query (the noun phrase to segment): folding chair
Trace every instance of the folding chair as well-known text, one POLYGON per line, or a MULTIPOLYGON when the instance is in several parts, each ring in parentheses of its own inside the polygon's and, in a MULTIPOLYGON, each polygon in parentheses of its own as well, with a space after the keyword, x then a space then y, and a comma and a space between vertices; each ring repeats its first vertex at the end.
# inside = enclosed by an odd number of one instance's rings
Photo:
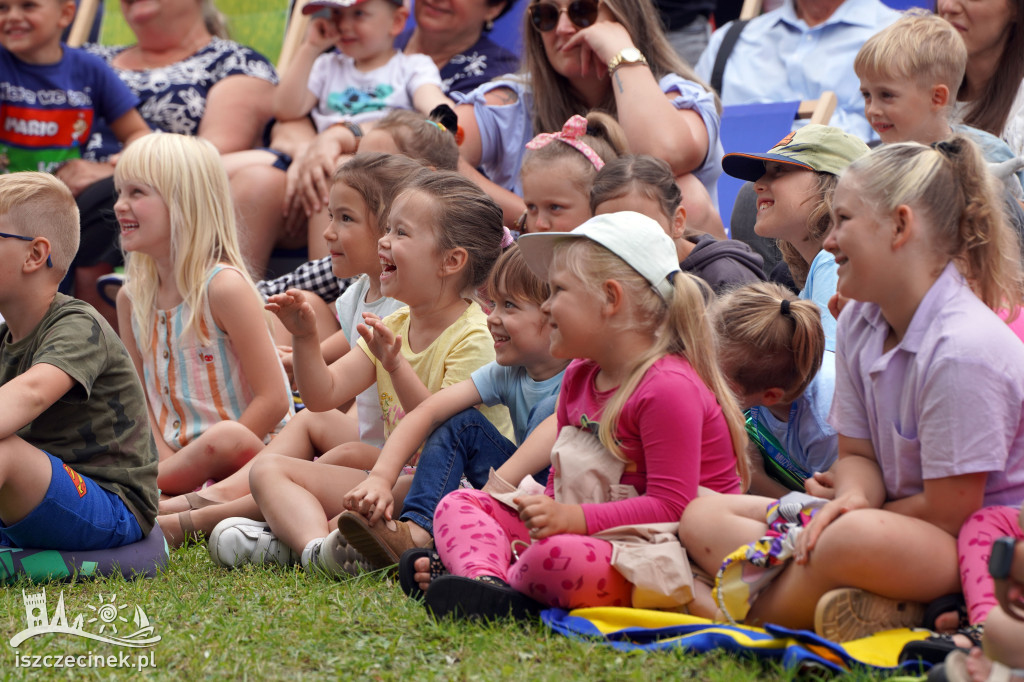
POLYGON ((80 0, 77 4, 76 14, 67 35, 66 42, 70 47, 78 47, 87 42, 94 28, 98 31, 99 27, 95 25, 99 12, 100 0, 80 0))

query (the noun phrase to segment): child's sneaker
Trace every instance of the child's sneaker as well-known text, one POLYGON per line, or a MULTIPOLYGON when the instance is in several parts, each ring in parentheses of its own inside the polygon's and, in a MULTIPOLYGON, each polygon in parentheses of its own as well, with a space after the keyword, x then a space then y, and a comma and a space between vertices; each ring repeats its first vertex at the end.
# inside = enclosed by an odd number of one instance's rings
POLYGON ((820 598, 815 609, 814 628, 818 635, 833 642, 839 643, 862 638, 881 631, 921 626, 926 605, 911 601, 889 599, 857 588, 840 588, 828 592, 820 598))
POLYGON ((332 577, 353 576, 372 569, 370 565, 362 555, 349 545, 344 536, 336 529, 330 533, 318 543, 311 543, 309 559, 303 563, 305 568, 319 571, 332 577))
POLYGON ((222 520, 213 530, 208 541, 208 548, 212 561, 220 567, 233 568, 249 563, 274 563, 285 567, 298 562, 299 556, 275 535, 271 532, 267 523, 239 517, 233 517, 222 520))

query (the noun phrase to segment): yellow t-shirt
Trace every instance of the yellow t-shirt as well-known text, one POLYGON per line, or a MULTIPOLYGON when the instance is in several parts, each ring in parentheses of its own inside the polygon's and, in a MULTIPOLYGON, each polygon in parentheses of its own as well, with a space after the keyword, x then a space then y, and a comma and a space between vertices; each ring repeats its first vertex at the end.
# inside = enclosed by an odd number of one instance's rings
MULTIPOLYGON (((470 301, 466 311, 425 349, 418 353, 412 352, 405 340, 409 338, 409 309, 406 305, 385 318, 384 324, 403 339, 401 353, 430 392, 435 393, 440 389, 469 379, 473 371, 495 360, 493 340, 487 328, 486 316, 478 304, 470 301)), ((405 413, 400 404, 390 376, 360 336, 357 343, 375 365, 376 383, 385 429, 385 440, 392 433, 405 413)), ((513 440, 513 428, 507 408, 502 405, 477 409, 507 438, 513 440)))

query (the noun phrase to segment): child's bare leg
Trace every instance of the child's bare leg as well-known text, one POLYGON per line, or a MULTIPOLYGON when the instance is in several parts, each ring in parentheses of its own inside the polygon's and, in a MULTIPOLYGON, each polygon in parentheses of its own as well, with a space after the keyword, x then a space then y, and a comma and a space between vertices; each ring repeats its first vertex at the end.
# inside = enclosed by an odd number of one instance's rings
POLYGON ((746 495, 709 495, 696 498, 688 504, 680 522, 679 536, 689 558, 709 574, 715 575, 726 556, 741 546, 757 540, 766 533, 765 509, 772 499, 746 495))
POLYGON ((806 564, 791 563, 759 597, 752 606, 746 622, 754 624, 769 622, 795 628, 813 627, 815 607, 820 597, 830 590, 840 587, 855 587, 889 598, 927 603, 939 597, 959 590, 959 573, 955 539, 934 525, 915 518, 876 509, 861 509, 844 514, 830 524, 822 533, 806 564))
MULTIPOLYGON (((202 533, 208 537, 219 522, 228 518, 239 517, 257 520, 263 520, 262 514, 252 495, 247 494, 235 500, 191 511, 189 517, 194 530, 202 533)), ((182 527, 182 520, 180 514, 176 513, 158 515, 157 520, 171 547, 178 547, 186 540, 186 534, 182 527)))
POLYGON ((0 440, 0 520, 6 527, 23 519, 43 501, 49 487, 53 468, 50 459, 40 450, 17 436, 11 436, 0 440))
MULTIPOLYGON (((315 413, 305 409, 294 416, 268 446, 232 475, 203 490, 202 496, 210 500, 221 501, 230 501, 249 494, 249 475, 252 465, 266 452, 272 452, 299 459, 312 460, 313 456, 325 451, 346 440, 358 440, 358 424, 350 417, 336 410, 323 413, 315 413)), ((183 495, 161 503, 160 510, 164 514, 185 511, 189 506, 183 495)))
POLYGON ((334 465, 366 470, 372 469, 375 464, 380 453, 380 449, 368 444, 356 441, 343 444, 329 450, 320 459, 323 463, 334 465))
POLYGON ((196 439, 170 457, 159 462, 157 483, 163 492, 171 494, 183 494, 194 489, 210 478, 222 479, 236 472, 264 448, 264 442, 241 423, 233 421, 223 421, 214 425, 196 439))
POLYGON ((365 479, 367 475, 363 470, 303 461, 277 455, 268 454, 254 464, 250 477, 250 483, 256 502, 275 535, 296 552, 302 552, 311 540, 325 537, 332 529, 328 522, 344 511, 343 497, 346 492, 365 479))

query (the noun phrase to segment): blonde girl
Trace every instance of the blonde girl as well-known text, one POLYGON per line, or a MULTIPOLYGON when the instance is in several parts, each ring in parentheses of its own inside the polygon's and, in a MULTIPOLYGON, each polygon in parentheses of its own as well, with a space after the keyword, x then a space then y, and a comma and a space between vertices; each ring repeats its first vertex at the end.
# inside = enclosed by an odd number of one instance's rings
POLYGON ((827 422, 835 381, 834 354, 824 352, 824 337, 818 308, 812 302, 800 300, 787 289, 777 284, 761 282, 728 291, 712 304, 711 310, 719 340, 719 362, 746 413, 747 432, 761 455, 758 465, 753 466, 751 493, 777 497, 791 490, 804 490, 804 481, 816 472, 829 470, 837 455, 837 438, 834 430, 827 422))
POLYGON ((790 134, 764 154, 732 153, 723 157, 723 169, 728 175, 752 182, 757 196, 757 215, 754 230, 757 235, 776 239, 793 280, 800 292, 800 298, 814 301, 820 308, 828 351, 835 351, 835 318, 828 309, 829 300, 836 292, 836 265, 831 254, 821 248, 831 223, 830 202, 840 174, 850 163, 868 152, 868 148, 861 140, 837 128, 812 124, 790 134))
POLYGON ((151 134, 137 141, 120 159, 114 176, 118 197, 114 207, 126 260, 126 283, 118 297, 119 331, 145 386, 151 424, 160 457, 158 483, 164 493, 181 494, 212 478, 222 478, 234 472, 256 453, 237 434, 250 434, 263 441, 283 426, 292 411, 285 374, 276 356, 259 297, 247 272, 238 246, 234 213, 226 176, 215 148, 203 139, 173 134, 151 134))
POLYGON ((552 293, 542 308, 552 317, 551 352, 554 357, 577 358, 566 369, 556 411, 559 432, 552 454, 552 471, 546 491, 525 487, 494 497, 483 491, 457 490, 444 498, 435 514, 434 531, 439 555, 452 574, 434 579, 426 593, 426 605, 434 613, 494 617, 528 608, 529 600, 567 609, 589 606, 679 606, 694 601, 694 587, 674 533, 677 517, 697 495, 698 485, 724 493, 740 493, 748 479, 742 415, 716 363, 714 338, 703 307, 706 288, 696 279, 679 271, 672 242, 655 221, 631 211, 594 217, 571 233, 527 235, 518 241, 529 266, 550 282, 552 293), (637 525, 654 534, 667 529, 665 543, 632 543, 608 529, 637 525), (649 552, 659 554, 662 561, 653 574, 644 570, 652 565, 649 552))
MULTIPOLYGON (((830 419, 839 434, 839 455, 834 467, 834 499, 792 521, 793 562, 782 561, 777 578, 750 588, 746 621, 809 628, 835 642, 858 638, 876 630, 920 624, 925 603, 960 589, 955 536, 969 515, 984 505, 1019 505, 1024 497, 1024 345, 992 310, 1016 310, 1022 294, 1016 240, 1006 223, 991 180, 976 148, 963 136, 929 147, 914 143, 886 145, 850 166, 837 188, 833 206, 835 226, 824 243, 839 265, 838 293, 853 300, 843 309, 837 356, 836 390, 830 419)), ((708 499, 686 510, 679 533, 699 565, 713 573, 727 553, 766 534, 765 523, 734 515, 727 501, 708 499)))
POLYGON ((742 242, 733 240, 719 240, 709 235, 689 228, 681 191, 667 163, 650 155, 624 155, 605 164, 596 175, 590 193, 590 208, 594 215, 630 210, 641 213, 657 221, 674 242, 681 270, 701 277, 717 294, 737 285, 764 280, 763 259, 742 242))
POLYGON ((590 218, 589 193, 595 177, 605 164, 627 150, 628 146, 621 128, 612 117, 600 112, 590 112, 586 118, 578 115, 571 117, 557 134, 542 133, 527 143, 521 174, 523 193, 526 210, 517 222, 517 229, 522 233, 553 231, 558 232, 570 231, 590 218))
MULTIPOLYGON (((384 234, 378 242, 381 293, 408 304, 383 320, 366 312, 357 347, 328 367, 322 357, 310 310, 290 294, 272 297, 267 304, 293 333, 295 376, 307 407, 315 411, 332 410, 376 382, 386 439, 406 413, 439 389, 469 378, 472 372, 496 358, 484 311, 466 295, 484 282, 499 253, 504 235, 499 208, 471 182, 452 172, 422 172, 394 201, 384 234)), ((337 551, 343 549, 334 519, 344 510, 343 494, 366 478, 365 464, 358 469, 332 465, 365 445, 357 442, 331 451, 315 463, 269 453, 253 466, 250 478, 253 499, 259 506, 246 513, 266 520, 265 524, 242 517, 225 519, 211 533, 209 547, 213 560, 224 567, 253 562, 301 560, 302 566, 334 573, 345 571, 337 551)), ((503 406, 481 410, 505 437, 512 435, 508 412, 503 406)))

